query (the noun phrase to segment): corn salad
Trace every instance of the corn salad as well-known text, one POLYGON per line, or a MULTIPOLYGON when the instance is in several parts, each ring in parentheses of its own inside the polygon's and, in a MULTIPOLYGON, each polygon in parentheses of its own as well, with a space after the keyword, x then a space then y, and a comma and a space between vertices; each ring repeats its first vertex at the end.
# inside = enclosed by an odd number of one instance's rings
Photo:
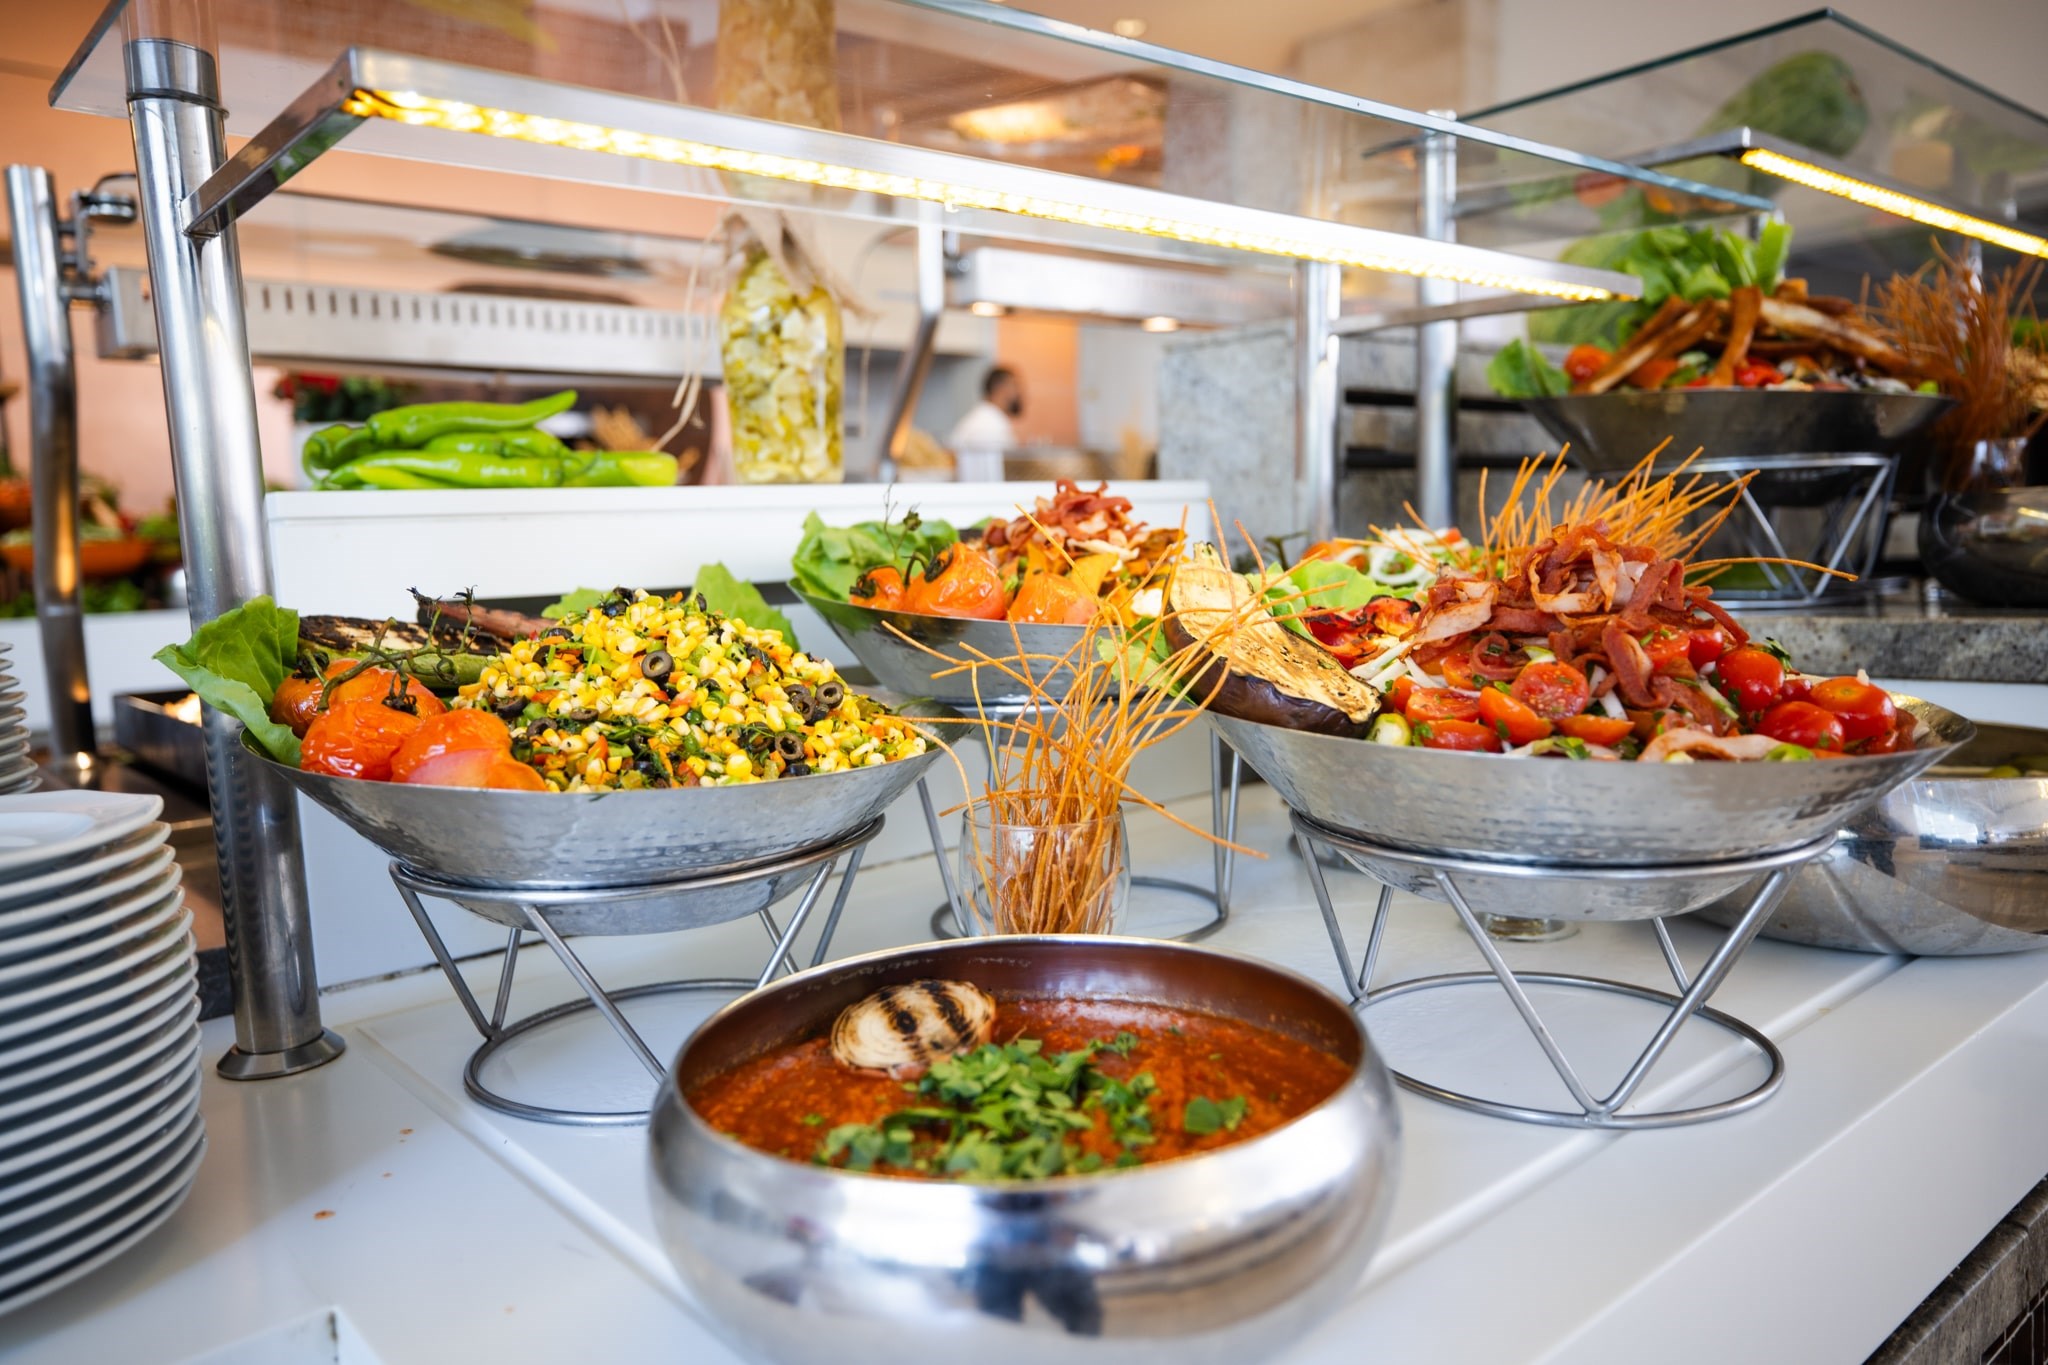
POLYGON ((775 631, 762 631, 706 610, 697 598, 618 594, 534 639, 518 641, 486 665, 478 681, 462 688, 455 707, 492 710, 511 727, 514 756, 534 766, 554 790, 579 791, 736 784, 873 766, 926 752, 927 740, 909 722, 845 687, 831 664, 797 651, 775 631))

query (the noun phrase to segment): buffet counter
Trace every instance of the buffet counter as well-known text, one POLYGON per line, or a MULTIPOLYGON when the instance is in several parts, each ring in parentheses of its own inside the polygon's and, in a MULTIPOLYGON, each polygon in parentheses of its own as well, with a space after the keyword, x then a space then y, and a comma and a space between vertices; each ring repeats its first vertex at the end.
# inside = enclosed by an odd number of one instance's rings
MULTIPOLYGON (((1693 1128, 1615 1136, 1503 1123, 1400 1094, 1406 1153, 1388 1233, 1356 1295, 1286 1361, 1601 1362, 1862 1361, 2048 1168, 2048 954, 1944 960, 1862 956, 1757 942, 1714 1002, 1776 1038, 1789 1064, 1783 1092, 1753 1113, 1693 1128)), ((326 1016, 351 1042, 340 1063, 279 1082, 237 1086, 205 1073, 210 1153, 190 1200, 164 1228, 99 1274, 7 1319, 8 1358, 17 1365, 144 1359, 215 1365, 341 1363, 735 1360, 694 1312, 655 1238, 646 1194, 644 1131, 562 1129, 492 1115, 462 1095, 461 1064, 476 1039, 438 974, 416 974, 329 993, 326 1016)), ((1424 996, 1374 1007, 1367 1019, 1392 1065, 1478 1086, 1538 1088, 1543 1062, 1501 998, 1452 1011, 1424 996)), ((1236 917, 1213 944, 1279 961, 1339 986, 1305 869, 1288 848, 1286 811, 1266 787, 1246 793, 1243 842, 1272 854, 1241 866, 1236 917)), ((660 939, 586 941, 590 965, 609 983, 752 970, 764 950, 758 926, 737 923, 660 939)), ((835 948, 850 953, 919 939, 939 880, 927 857, 873 866, 860 877, 835 948)), ((527 1088, 574 1082, 577 1100, 644 1096, 647 1082, 607 1030, 591 1017, 498 1077, 527 1088)), ((1657 984, 1665 974, 1649 924, 1592 924, 1561 942, 1508 947, 1512 963, 1657 984)), ((1402 899, 1389 934, 1379 980, 1476 966, 1471 948, 1446 908, 1402 899)), ((1716 1031, 1691 1027, 1651 1082, 1655 1101, 1736 1094, 1759 1067, 1716 1031)), ((1606 1037, 1650 1026, 1630 1002, 1594 1003, 1559 1009, 1560 1028, 1598 1071, 1635 1049, 1606 1037)), ((1207 854, 1161 821, 1132 822, 1137 863, 1198 873, 1207 854)), ((527 950, 515 1013, 575 994, 543 948, 527 950)), ((657 1052, 671 1051, 706 1007, 702 1003, 635 1010, 657 1052)), ((1346 933, 1362 935, 1374 896, 1365 877, 1331 873, 1346 933)), ((1680 951, 1697 965, 1717 932, 1687 919, 1673 924, 1680 951)), ((1183 928, 1141 900, 1139 929, 1183 928)), ((467 964, 477 989, 489 989, 495 957, 467 964)), ((207 1026, 212 1054, 230 1040, 225 1020, 207 1026)))
POLYGON ((1910 589, 1866 602, 1810 609, 1744 613, 1735 608, 1753 632, 1775 638, 1809 671, 1828 673, 1878 666, 1891 676, 1916 679, 1963 680, 1986 683, 2036 683, 2048 678, 2048 612, 1978 607, 1931 586, 1916 584, 1910 589))

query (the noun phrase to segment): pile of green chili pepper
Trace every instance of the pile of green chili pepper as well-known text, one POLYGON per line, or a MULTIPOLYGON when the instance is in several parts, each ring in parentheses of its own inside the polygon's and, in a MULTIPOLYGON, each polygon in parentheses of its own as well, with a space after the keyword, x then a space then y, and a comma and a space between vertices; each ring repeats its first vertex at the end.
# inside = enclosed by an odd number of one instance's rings
POLYGON ((338 423, 308 437, 302 453, 302 465, 318 489, 408 489, 669 486, 677 481, 678 460, 662 452, 573 451, 537 424, 570 409, 578 395, 572 389, 522 404, 453 402, 400 407, 373 415, 361 427, 338 423))

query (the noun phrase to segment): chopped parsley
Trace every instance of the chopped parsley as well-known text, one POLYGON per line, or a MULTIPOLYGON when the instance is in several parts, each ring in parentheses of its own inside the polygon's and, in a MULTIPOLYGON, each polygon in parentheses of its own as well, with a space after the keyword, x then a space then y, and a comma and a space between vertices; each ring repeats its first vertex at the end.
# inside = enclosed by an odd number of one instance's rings
POLYGON ((1209 1135, 1221 1131, 1234 1131, 1244 1119, 1249 1103, 1245 1096, 1238 1095, 1219 1102, 1204 1096, 1195 1096, 1187 1102, 1182 1115, 1182 1127, 1185 1132, 1196 1135, 1209 1135))

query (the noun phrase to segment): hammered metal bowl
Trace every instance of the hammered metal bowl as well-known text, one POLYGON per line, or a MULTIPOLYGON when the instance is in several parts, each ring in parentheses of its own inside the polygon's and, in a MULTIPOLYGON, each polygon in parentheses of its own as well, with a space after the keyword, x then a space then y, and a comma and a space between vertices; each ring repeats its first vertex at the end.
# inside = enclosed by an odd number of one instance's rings
POLYGON ((1073 654, 1085 634, 1084 626, 1030 625, 882 610, 814 596, 792 586, 800 598, 817 612, 885 689, 907 696, 927 698, 962 709, 1025 700, 1030 691, 991 666, 978 669, 979 677, 965 671, 937 678, 955 665, 926 651, 934 650, 961 661, 983 657, 1010 660, 1040 682, 1050 699, 1062 698, 1072 683, 1072 670, 1059 662, 1073 654))
POLYGON ((1648 867, 1733 861, 1800 847, 1829 834, 1891 789, 1944 758, 1975 733, 1971 722, 1929 702, 1895 697, 1931 729, 1921 748, 1899 754, 1799 763, 1696 763, 1679 765, 1532 760, 1384 745, 1293 730, 1211 713, 1226 743, 1270 783, 1291 808, 1324 826, 1402 850, 1482 860, 1601 867, 1648 867))
POLYGON ((658 1232, 696 1302, 746 1358, 798 1365, 900 1365, 906 1358, 967 1360, 976 1365, 1176 1361, 1177 1365, 1233 1365, 1275 1357, 1353 1293, 1383 1226, 1398 1166, 1399 1130, 1387 1070, 1350 1009, 1316 984, 1272 965, 1188 945, 1112 937, 975 938, 884 952, 815 968, 742 998, 705 1023, 683 1048, 654 1103, 650 1126, 650 1189, 658 1232), (933 977, 969 980, 998 995, 1147 1001, 1241 1018, 1325 1048, 1354 1067, 1350 1080, 1319 1107, 1277 1130, 1221 1150, 1112 1173, 997 1185, 901 1179, 810 1165, 752 1150, 708 1128, 684 1097, 705 1080, 772 1047, 821 1034, 843 1008, 885 985, 933 977))
POLYGON ((1597 394, 1574 394, 1523 400, 1525 407, 1554 437, 1571 445, 1569 456, 1578 466, 1597 474, 1626 472, 1669 437, 1669 455, 1680 458, 1701 449, 1710 458, 1791 453, 1812 454, 1887 451, 1940 416, 1954 401, 1943 396, 1855 391, 1799 391, 1726 389, 1620 390, 1597 394))
MULTIPOLYGON (((1795 875, 1780 906, 1761 931, 1765 936, 1814 946, 1877 953, 1945 956, 2008 953, 2048 948, 2048 777, 1945 776, 1937 771, 1902 785, 1849 821, 1830 852, 1795 875)), ((1953 756, 1958 765, 1994 766, 2022 754, 2048 754, 2048 730, 1986 725, 1953 756)), ((1701 916, 1724 925, 1740 912, 1736 901, 1706 907, 1701 916)))

